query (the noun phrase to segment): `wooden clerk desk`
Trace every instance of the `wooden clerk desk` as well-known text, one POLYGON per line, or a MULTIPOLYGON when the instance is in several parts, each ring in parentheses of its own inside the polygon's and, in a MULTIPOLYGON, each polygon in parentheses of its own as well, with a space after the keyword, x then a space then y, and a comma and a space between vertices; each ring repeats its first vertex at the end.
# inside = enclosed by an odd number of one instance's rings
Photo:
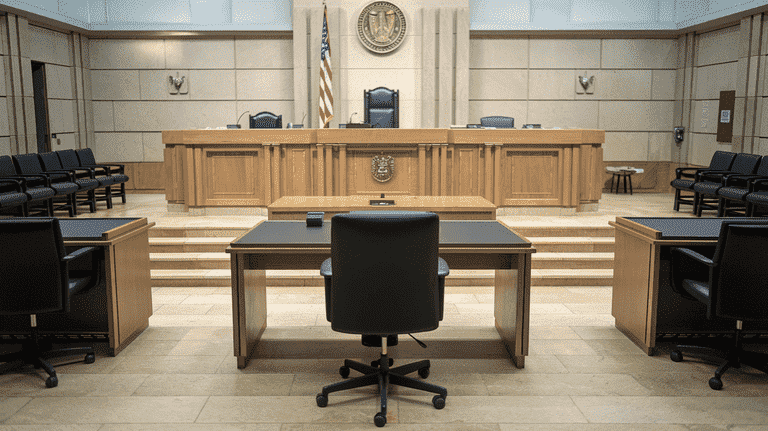
MULTIPOLYGON (((697 301, 684 298, 673 291, 670 282, 671 247, 690 248, 708 257, 713 255, 723 220, 738 220, 755 221, 748 218, 675 218, 617 217, 616 222, 608 222, 615 227, 614 282, 612 301, 612 314, 615 318, 615 326, 650 356, 654 354, 657 341, 679 341, 680 337, 705 334, 732 333, 734 326, 733 320, 706 320, 706 306, 697 301)), ((744 322, 744 333, 768 333, 768 325, 764 323, 744 322)))
MULTIPOLYGON (((38 324, 41 334, 53 336, 57 339, 80 339, 88 341, 107 341, 109 354, 115 356, 148 327, 148 320, 152 313, 148 231, 155 223, 148 223, 147 218, 86 218, 74 219, 60 218, 60 224, 65 245, 68 250, 91 246, 101 249, 104 258, 98 286, 72 297, 70 303, 71 313, 49 313, 37 315, 38 324)), ((0 316, 0 335, 28 334, 29 316, 0 316)), ((81 263, 90 266, 90 260, 81 263)), ((74 267, 70 269, 88 269, 74 267)))
MULTIPOLYGON (((238 369, 246 366, 266 327, 267 313, 266 290, 266 270, 275 269, 287 270, 308 269, 319 270, 321 263, 331 255, 330 243, 331 223, 327 220, 322 227, 307 228, 304 221, 268 221, 261 222, 243 236, 231 243, 226 252, 231 254, 234 339, 234 353, 238 361, 238 369)), ((446 260, 451 269, 495 269, 495 325, 508 352, 518 368, 524 368, 524 359, 528 352, 530 296, 531 254, 535 252, 530 243, 497 221, 440 221, 440 257, 446 260)))

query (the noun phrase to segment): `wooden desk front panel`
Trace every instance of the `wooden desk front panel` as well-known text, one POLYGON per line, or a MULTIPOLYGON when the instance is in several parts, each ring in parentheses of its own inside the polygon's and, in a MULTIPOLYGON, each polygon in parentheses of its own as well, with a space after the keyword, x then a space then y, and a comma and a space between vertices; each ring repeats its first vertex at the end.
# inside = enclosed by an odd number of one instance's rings
POLYGON ((566 185, 564 179, 564 159, 566 151, 562 149, 510 149, 504 148, 502 152, 501 169, 502 184, 501 197, 504 206, 558 206, 563 204, 563 195, 561 191, 566 185))
POLYGON ((252 148, 200 148, 202 168, 196 171, 201 175, 195 179, 203 184, 201 206, 255 206, 264 205, 265 174, 266 170, 265 163, 264 149, 259 147, 252 148))
POLYGON ((152 305, 148 231, 148 227, 138 232, 130 235, 112 245, 110 251, 114 260, 114 289, 117 308, 117 329, 116 333, 118 344, 116 351, 120 350, 131 341, 148 326, 148 319, 152 314, 152 305))
POLYGON ((338 176, 346 175, 348 190, 339 190, 340 185, 337 181, 334 196, 375 195, 382 193, 389 195, 419 195, 418 189, 420 177, 419 161, 417 147, 413 146, 400 148, 370 147, 350 146, 346 148, 347 167, 346 172, 334 169, 334 173, 338 172, 338 176), (385 182, 379 182, 372 176, 372 157, 381 154, 395 158, 394 175, 390 180, 385 182))

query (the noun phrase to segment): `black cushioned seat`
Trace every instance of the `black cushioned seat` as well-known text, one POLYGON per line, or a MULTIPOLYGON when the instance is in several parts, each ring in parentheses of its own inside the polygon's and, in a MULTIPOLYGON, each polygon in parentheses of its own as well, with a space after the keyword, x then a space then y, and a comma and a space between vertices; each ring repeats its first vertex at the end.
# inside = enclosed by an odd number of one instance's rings
POLYGON ((65 169, 74 171, 75 177, 79 179, 95 179, 98 183, 98 187, 94 189, 93 196, 94 203, 101 201, 105 201, 108 209, 112 209, 112 201, 111 186, 116 183, 116 178, 108 174, 108 168, 102 167, 81 167, 75 150, 61 150, 56 152, 62 167, 65 169), (103 175, 97 175, 98 172, 103 175), (101 188, 101 193, 98 192, 101 188))
POLYGON ((83 204, 88 205, 91 213, 95 212, 96 207, 95 194, 94 190, 101 186, 98 181, 89 177, 78 178, 76 174, 77 170, 89 172, 83 168, 64 168, 61 164, 58 154, 55 152, 48 152, 37 154, 46 173, 55 173, 52 175, 57 175, 77 184, 79 188, 78 192, 85 192, 86 195, 77 200, 77 193, 75 195, 77 204, 83 204))
POLYGON ((768 208, 768 179, 758 179, 751 182, 749 193, 743 198, 747 203, 747 215, 751 217, 755 216, 757 214, 758 208, 763 209, 768 208))
POLYGON ((263 111, 253 116, 249 116, 249 124, 251 129, 265 129, 263 128, 272 129, 282 129, 282 115, 277 115, 267 111, 263 111))
POLYGON ((399 128, 399 90, 391 90, 385 87, 378 87, 372 90, 364 90, 364 122, 371 125, 374 128, 399 128))
POLYGON ((448 265, 438 257, 439 219, 436 214, 399 211, 373 211, 334 215, 331 222, 331 258, 322 263, 321 272, 326 281, 326 315, 334 331, 362 335, 365 345, 377 345, 370 340, 377 337, 382 350, 379 359, 369 365, 347 359, 339 370, 342 377, 346 379, 352 369, 365 375, 326 386, 316 398, 319 407, 327 407, 329 393, 372 385, 379 385, 381 411, 374 416, 374 423, 380 427, 386 425, 388 385, 397 385, 434 393, 433 404, 438 410, 444 407, 447 389, 405 376, 416 371, 424 380, 429 376, 430 362, 425 360, 390 368, 393 363, 386 349, 391 346, 390 339, 398 335, 434 330, 439 326, 443 304, 440 280, 449 274, 448 265))
POLYGON ((15 208, 19 210, 19 215, 25 216, 25 205, 30 198, 23 192, 23 188, 21 180, 8 179, 0 178, 0 211, 4 211, 10 209, 15 208))
POLYGON ((705 209, 719 211, 719 199, 717 195, 718 190, 723 187, 731 176, 753 175, 757 168, 762 156, 753 154, 743 153, 739 153, 735 157, 730 169, 726 170, 709 170, 697 174, 699 179, 693 186, 694 194, 694 211, 697 216, 701 216, 702 210, 705 209))
POLYGON ((694 195, 682 195, 682 192, 693 192, 693 185, 698 179, 697 175, 708 170, 729 170, 737 153, 732 152, 716 151, 712 157, 708 168, 678 168, 675 170, 676 174, 676 178, 669 184, 675 188, 674 210, 679 211, 680 204, 694 205, 694 195))
POLYGON ((75 183, 68 180, 69 176, 61 173, 53 173, 49 174, 44 171, 37 154, 12 155, 12 157, 17 171, 22 175, 46 175, 48 182, 46 185, 54 190, 56 195, 52 198, 53 204, 52 211, 61 210, 67 210, 70 217, 73 217, 77 215, 76 199, 75 195, 80 187, 75 183))
POLYGON ((0 219, 0 259, 3 263, 3 270, 0 279, 0 316, 29 315, 31 333, 24 341, 21 351, 0 356, 0 375, 29 364, 44 370, 49 376, 46 380, 46 386, 50 388, 58 385, 57 375, 53 367, 46 359, 64 356, 85 355, 84 361, 92 364, 95 360, 95 355, 92 347, 80 347, 51 350, 43 347, 37 324, 37 314, 70 312, 70 298, 80 292, 90 289, 98 283, 101 255, 99 250, 93 247, 85 247, 68 254, 63 242, 59 221, 54 218, 31 219, 0 219), (89 271, 71 271, 70 263, 87 259, 91 259, 89 271))
POLYGON ((10 156, 0 156, 0 178, 20 180, 23 193, 27 196, 28 200, 23 206, 23 215, 26 216, 30 215, 30 211, 34 211, 38 215, 43 215, 50 216, 53 214, 52 199, 55 195, 55 190, 47 185, 49 181, 45 175, 28 175, 22 176, 18 174, 15 164, 10 156), (35 205, 33 204, 42 204, 41 206, 35 205))
POLYGON ((96 168, 105 168, 108 175, 112 177, 114 185, 120 184, 119 190, 111 189, 111 196, 121 198, 122 203, 126 203, 125 183, 130 179, 125 173, 125 167, 123 164, 105 163, 96 163, 93 151, 89 148, 76 150, 76 151, 81 167, 96 168))
POLYGON ((719 200, 718 209, 718 217, 733 215, 742 215, 747 216, 749 212, 749 205, 745 199, 746 195, 755 190, 754 182, 761 179, 768 179, 768 157, 763 157, 753 175, 731 175, 723 180, 723 186, 717 192, 719 200), (736 213, 741 211, 741 214, 736 213))
POLYGON ((481 126, 485 127, 504 128, 514 128, 514 118, 503 116, 488 116, 480 118, 480 122, 481 126))
POLYGON ((721 364, 709 382, 711 388, 719 391, 723 386, 721 376, 731 367, 739 368, 744 363, 764 372, 768 372, 768 354, 743 350, 742 335, 743 322, 768 321, 768 281, 765 264, 768 259, 768 222, 757 221, 723 221, 714 255, 711 259, 687 248, 671 248, 672 258, 670 276, 673 290, 684 298, 697 300, 706 306, 706 319, 729 319, 735 321, 735 330, 732 338, 712 337, 700 337, 691 339, 698 345, 677 345, 669 356, 675 362, 683 361, 683 351, 706 357, 715 356, 721 364), (731 345, 714 344, 723 341, 731 345))

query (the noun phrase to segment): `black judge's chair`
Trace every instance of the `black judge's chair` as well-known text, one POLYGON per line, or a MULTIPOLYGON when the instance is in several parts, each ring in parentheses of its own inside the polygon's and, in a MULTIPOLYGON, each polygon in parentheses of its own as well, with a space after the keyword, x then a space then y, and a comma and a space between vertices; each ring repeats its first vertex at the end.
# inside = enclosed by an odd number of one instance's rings
POLYGON ((399 90, 393 90, 383 87, 378 87, 372 90, 364 90, 364 122, 369 124, 375 128, 399 128, 399 90))
POLYGON ((50 388, 58 385, 58 379, 53 366, 45 359, 85 354, 84 363, 92 363, 96 360, 92 346, 47 350, 42 347, 37 324, 37 315, 45 313, 69 312, 71 296, 94 286, 99 282, 98 270, 70 272, 69 264, 91 258, 91 268, 99 268, 100 251, 93 247, 85 247, 68 254, 65 249, 58 219, 52 218, 29 218, 25 219, 0 219, 0 260, 3 264, 0 273, 0 315, 30 315, 30 336, 24 340, 22 351, 0 356, 0 375, 29 364, 41 368, 49 375, 45 385, 50 388))
POLYGON ((322 263, 321 275, 325 276, 327 317, 334 331, 363 335, 363 344, 369 346, 382 346, 379 360, 369 365, 346 359, 339 371, 342 377, 347 378, 351 368, 365 375, 326 386, 316 398, 318 406, 326 407, 329 393, 371 385, 378 385, 382 410, 374 416, 374 423, 380 427, 386 424, 388 384, 398 385, 435 393, 432 402, 436 409, 443 409, 447 393, 445 388, 404 376, 415 371, 424 379, 429 375, 430 362, 426 360, 391 368, 392 361, 388 356, 387 348, 397 344, 397 335, 435 330, 442 319, 444 278, 450 271, 444 260, 438 257, 439 231, 439 217, 433 213, 371 211, 334 215, 331 224, 331 258, 322 263))
POLYGON ((250 128, 253 129, 273 128, 282 129, 282 115, 276 115, 268 111, 264 111, 252 116, 249 116, 250 124, 250 128))
POLYGON ((480 118, 480 123, 482 127, 507 128, 514 128, 514 118, 510 117, 502 116, 488 116, 480 118))
POLYGON ((768 372, 768 354, 746 351, 742 349, 743 322, 768 320, 768 278, 766 274, 765 264, 768 259, 768 223, 757 221, 746 221, 732 222, 724 221, 721 226, 718 242, 712 259, 686 248, 672 248, 671 281, 674 290, 685 298, 697 300, 706 305, 706 315, 708 319, 729 319, 735 321, 735 331, 731 347, 723 350, 710 347, 709 337, 702 338, 703 345, 677 345, 669 356, 677 363, 683 360, 683 351, 705 356, 718 355, 721 363, 708 385, 717 391, 722 388, 721 376, 731 367, 738 368, 744 363, 764 372, 768 372))

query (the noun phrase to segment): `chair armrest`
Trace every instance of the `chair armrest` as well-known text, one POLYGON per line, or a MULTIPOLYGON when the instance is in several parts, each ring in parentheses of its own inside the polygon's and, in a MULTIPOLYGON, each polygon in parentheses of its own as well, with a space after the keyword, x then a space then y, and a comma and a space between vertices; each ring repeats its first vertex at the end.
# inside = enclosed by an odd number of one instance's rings
MULTIPOLYGON (((95 170, 94 168, 82 167, 69 167, 65 169, 71 170, 75 175, 78 171, 85 172, 89 175, 89 178, 95 178, 95 170)), ((76 174, 74 178, 77 178, 76 174)))
POLYGON ((696 174, 697 181, 702 181, 706 177, 719 180, 721 179, 723 175, 732 174, 735 172, 731 171, 723 171, 709 170, 698 172, 696 174))
POLYGON ((735 183, 742 182, 748 185, 750 179, 759 178, 763 177, 759 175, 744 175, 732 174, 730 175, 723 175, 721 180, 722 186, 727 186, 731 185, 735 183))
POLYGON ((687 248, 672 248, 671 251, 672 256, 670 268, 670 284, 674 292, 688 299, 696 299, 681 288, 683 279, 708 279, 714 266, 713 260, 699 253, 687 248))
POLYGON ((751 181, 749 185, 749 190, 750 192, 759 191, 760 187, 757 187, 764 184, 768 184, 768 178, 765 179, 759 179, 751 181))
POLYGON ((676 254, 692 259, 697 262, 705 265, 709 267, 713 267, 714 265, 713 261, 705 256, 701 254, 690 249, 684 248, 672 248, 671 250, 674 256, 676 254))
POLYGON ((82 166, 91 167, 112 168, 117 168, 117 173, 125 174, 124 173, 124 164, 108 164, 103 163, 99 164, 89 165, 84 165, 82 166))
POLYGON ((676 179, 680 179, 684 177, 687 178, 695 178, 696 174, 702 168, 685 167, 687 168, 677 168, 675 169, 676 179), (694 171, 690 173, 685 172, 686 171, 694 171))
POLYGON ((72 182, 74 182, 75 178, 74 171, 70 170, 65 170, 61 169, 63 170, 46 170, 45 172, 46 174, 51 173, 66 173, 69 177, 72 182))
POLYGON ((449 267, 447 263, 444 259, 440 258, 438 258, 438 277, 443 277, 448 276, 450 272, 449 267))
POLYGON ((2 183, 15 184, 18 192, 21 193, 24 191, 25 185, 25 181, 22 179, 20 179, 0 178, 0 183, 2 183))
POLYGON ((74 261, 84 256, 90 255, 93 252, 99 249, 96 247, 84 247, 66 255, 62 260, 66 262, 74 261))
POLYGON ((321 264, 320 275, 324 277, 332 277, 332 259, 328 258, 321 264))
MULTIPOLYGON (((45 182, 45 186, 50 187, 50 180, 49 176, 41 174, 21 174, 23 175, 11 176, 7 176, 3 178, 22 179, 26 182, 31 178, 34 178, 43 180, 45 182)), ((25 186, 26 188, 26 184, 24 184, 25 186)))

